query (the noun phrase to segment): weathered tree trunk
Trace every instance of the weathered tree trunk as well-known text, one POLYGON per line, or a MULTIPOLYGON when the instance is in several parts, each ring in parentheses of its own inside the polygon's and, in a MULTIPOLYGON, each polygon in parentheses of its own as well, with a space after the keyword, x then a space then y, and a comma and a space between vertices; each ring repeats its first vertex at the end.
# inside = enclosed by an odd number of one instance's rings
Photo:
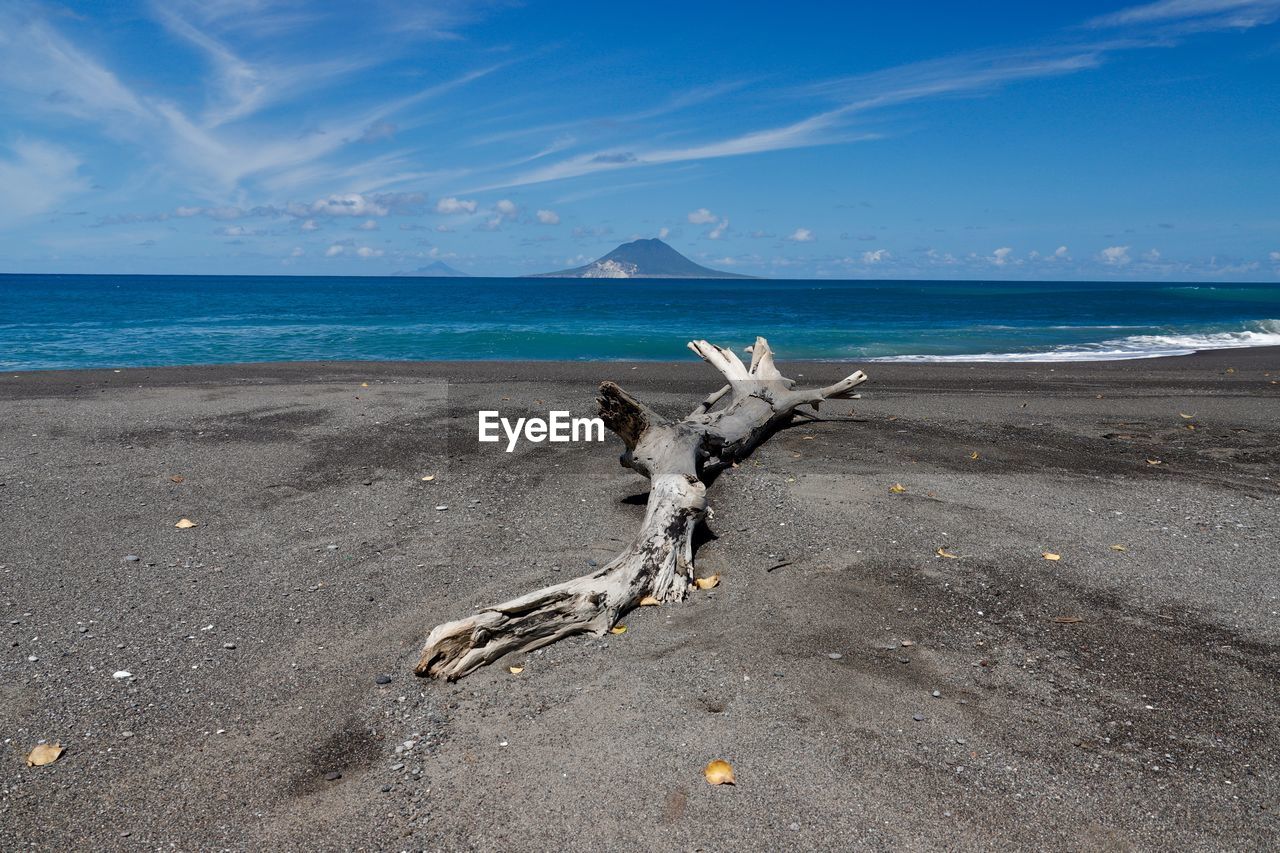
POLYGON ((683 600, 693 579, 693 532, 707 510, 704 479, 745 456, 793 418, 799 406, 810 405, 816 410, 823 400, 851 398, 851 390, 867 379, 860 370, 824 389, 800 390, 777 370, 767 341, 757 337, 749 368, 733 352, 699 340, 688 346, 723 374, 728 384, 699 405, 688 417, 673 423, 654 412, 612 382, 602 383, 598 400, 602 421, 627 445, 620 461, 652 481, 645 518, 634 541, 612 561, 591 573, 485 609, 467 618, 439 625, 430 632, 415 670, 418 675, 456 679, 510 652, 530 651, 576 633, 604 634, 646 595, 664 602, 683 600))

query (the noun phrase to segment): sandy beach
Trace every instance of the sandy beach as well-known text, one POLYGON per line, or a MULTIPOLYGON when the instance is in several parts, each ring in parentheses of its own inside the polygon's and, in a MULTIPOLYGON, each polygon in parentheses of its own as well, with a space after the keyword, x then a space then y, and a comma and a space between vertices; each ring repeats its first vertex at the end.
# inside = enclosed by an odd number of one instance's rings
MULTIPOLYGON (((1280 350, 1260 348, 1164 359, 1084 364, 868 364, 863 396, 781 433, 709 489, 714 514, 696 563, 723 583, 676 606, 635 610, 621 636, 575 638, 447 684, 413 677, 418 648, 430 627, 606 562, 639 525, 647 481, 617 464, 622 442, 504 446, 476 442, 476 412, 592 414, 597 382, 611 378, 663 413, 680 416, 720 383, 702 363, 304 363, 18 373, 0 375, 0 593, 6 654, 0 660, 0 848, 13 849, 843 850, 852 849, 1238 850, 1271 848, 1280 834, 1280 574, 1280 350), (707 786, 701 770, 713 758, 733 763, 737 786, 707 786), (26 768, 26 753, 42 739, 67 749, 54 765, 26 768)), ((808 385, 835 381, 849 365, 788 363, 783 371, 808 385)))

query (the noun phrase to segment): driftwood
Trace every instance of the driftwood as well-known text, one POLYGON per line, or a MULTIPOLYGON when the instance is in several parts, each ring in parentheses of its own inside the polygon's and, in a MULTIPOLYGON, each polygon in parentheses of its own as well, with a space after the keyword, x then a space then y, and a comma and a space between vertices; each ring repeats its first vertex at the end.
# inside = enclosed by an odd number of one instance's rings
POLYGON ((853 398, 852 390, 867 379, 860 370, 825 388, 802 390, 778 371, 767 341, 757 337, 749 368, 733 352, 700 340, 687 345, 722 374, 728 383, 697 406, 687 418, 673 422, 659 415, 612 382, 603 382, 598 399, 601 420, 626 444, 620 463, 649 478, 651 486, 644 520, 633 542, 608 564, 587 574, 481 610, 473 616, 436 626, 427 638, 415 671, 419 675, 455 680, 506 654, 530 651, 577 633, 603 634, 647 595, 666 603, 682 600, 694 580, 693 534, 707 510, 705 481, 747 455, 773 433, 790 422, 801 405, 816 408, 825 400, 853 398))

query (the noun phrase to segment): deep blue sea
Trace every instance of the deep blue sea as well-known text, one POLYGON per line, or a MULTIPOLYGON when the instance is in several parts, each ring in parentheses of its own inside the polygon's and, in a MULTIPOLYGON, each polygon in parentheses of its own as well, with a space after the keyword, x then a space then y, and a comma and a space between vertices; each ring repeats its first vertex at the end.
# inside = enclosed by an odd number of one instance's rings
POLYGON ((684 342, 696 337, 735 347, 748 345, 758 333, 768 337, 781 358, 839 359, 1055 361, 1127 358, 1184 353, 1203 348, 1280 345, 1280 285, 1143 283, 1022 283, 770 280, 446 279, 441 278, 0 275, 0 370, 17 370, 293 360, 560 359, 693 359, 684 342))

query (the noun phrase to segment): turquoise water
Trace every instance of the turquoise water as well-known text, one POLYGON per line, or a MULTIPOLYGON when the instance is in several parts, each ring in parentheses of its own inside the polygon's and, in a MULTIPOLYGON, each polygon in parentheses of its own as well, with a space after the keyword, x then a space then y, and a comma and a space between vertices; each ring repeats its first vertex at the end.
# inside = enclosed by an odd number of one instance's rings
POLYGON ((1249 284, 907 282, 874 281, 716 281, 275 277, 2 275, 0 279, 0 370, 16 370, 295 360, 550 359, 692 359, 683 344, 694 336, 738 348, 765 334, 783 358, 939 360, 1089 360, 1183 353, 1210 347, 1280 345, 1280 286, 1249 284))

